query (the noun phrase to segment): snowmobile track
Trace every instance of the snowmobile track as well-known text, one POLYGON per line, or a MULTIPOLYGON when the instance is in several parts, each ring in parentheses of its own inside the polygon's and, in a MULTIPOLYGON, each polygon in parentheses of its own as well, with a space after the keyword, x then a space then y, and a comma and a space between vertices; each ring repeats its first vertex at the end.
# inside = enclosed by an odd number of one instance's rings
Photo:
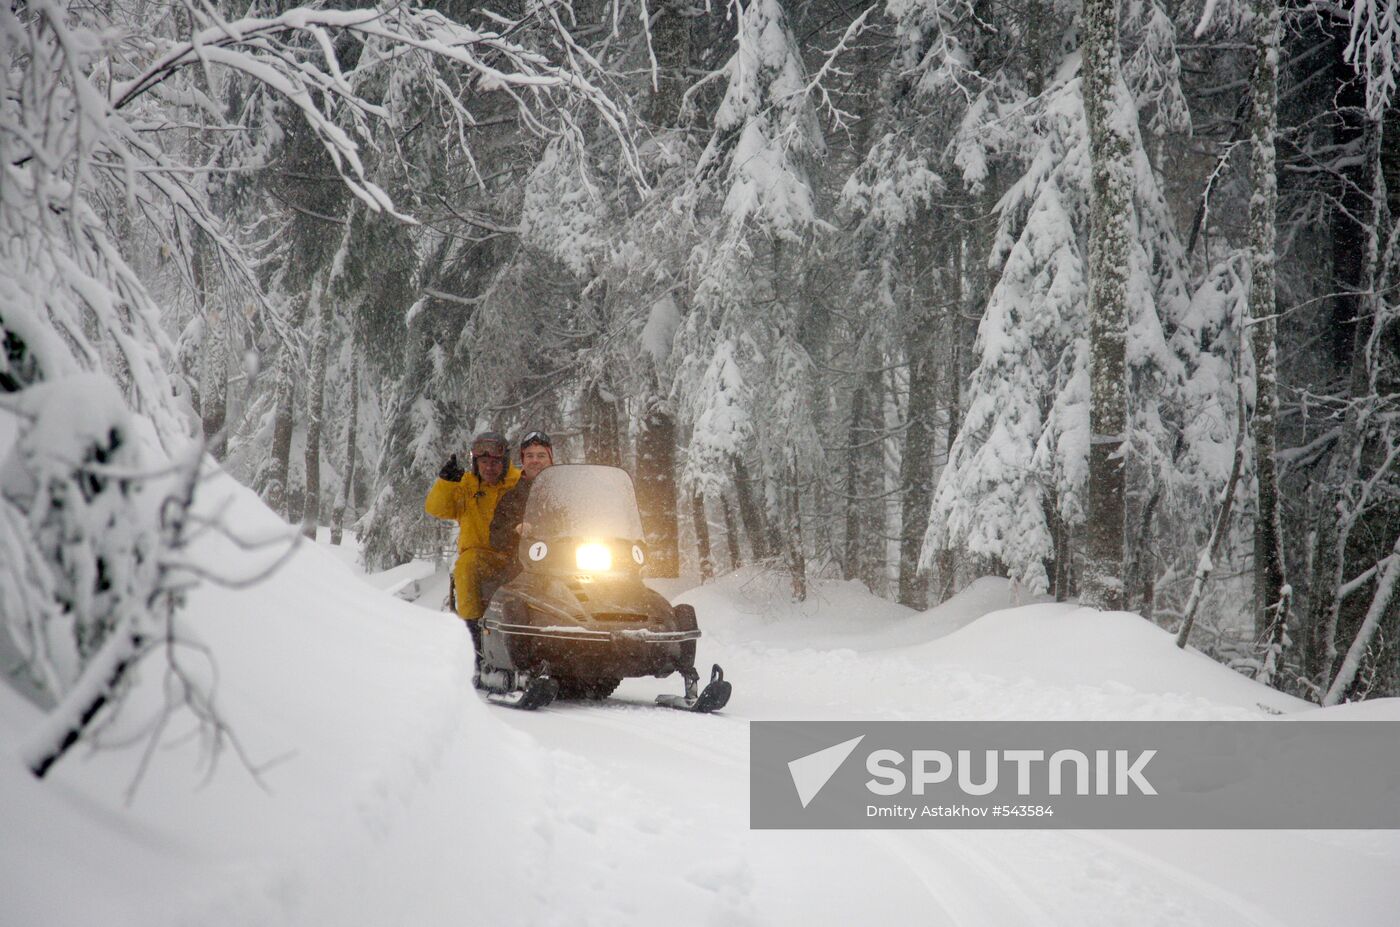
POLYGON ((612 699, 601 702, 579 703, 558 701, 552 705, 552 714, 567 714, 569 724, 579 723, 618 732, 657 748, 663 749, 748 773, 748 720, 720 714, 701 715, 715 720, 707 724, 691 713, 680 713, 643 702, 616 702, 612 699))
POLYGON ((1050 910, 1034 902, 988 853, 970 846, 968 841, 958 841, 956 835, 923 830, 913 831, 881 831, 857 831, 871 845, 903 866, 927 892, 932 903, 948 915, 952 923, 964 927, 1041 927, 1057 922, 1050 910), (986 887, 990 884, 999 889, 994 893, 973 889, 968 886, 986 887))
POLYGON ((1170 881, 1175 885, 1188 890, 1191 896, 1197 900, 1208 899, 1228 909, 1234 918, 1233 922, 1244 927, 1286 927, 1286 923, 1247 899, 1220 886, 1209 882, 1162 857, 1145 853, 1114 838, 1108 834, 1092 831, 1059 831, 1061 836, 1098 849, 1170 881))

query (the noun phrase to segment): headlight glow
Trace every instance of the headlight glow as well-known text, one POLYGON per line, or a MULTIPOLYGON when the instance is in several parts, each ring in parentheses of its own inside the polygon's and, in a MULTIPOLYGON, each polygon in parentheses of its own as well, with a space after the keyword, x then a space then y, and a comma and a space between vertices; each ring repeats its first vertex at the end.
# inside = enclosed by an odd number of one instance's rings
POLYGON ((608 571, 611 567, 611 553, 606 545, 594 542, 588 542, 578 546, 576 550, 576 559, 577 567, 581 570, 593 572, 608 571))

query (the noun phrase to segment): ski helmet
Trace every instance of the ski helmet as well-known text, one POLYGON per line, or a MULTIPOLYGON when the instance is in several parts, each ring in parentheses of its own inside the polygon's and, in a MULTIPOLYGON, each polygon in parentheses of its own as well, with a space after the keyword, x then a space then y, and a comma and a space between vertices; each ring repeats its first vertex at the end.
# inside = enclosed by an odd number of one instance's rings
POLYGON ((480 477, 477 460, 480 456, 487 456, 504 460, 508 453, 508 444, 505 438, 498 432, 488 430, 481 432, 473 439, 471 447, 472 471, 476 476, 480 477))
POLYGON ((553 463, 553 459, 552 441, 547 433, 540 431, 531 431, 525 435, 518 445, 523 458, 523 454, 526 449, 533 446, 543 446, 548 452, 551 463, 553 463))

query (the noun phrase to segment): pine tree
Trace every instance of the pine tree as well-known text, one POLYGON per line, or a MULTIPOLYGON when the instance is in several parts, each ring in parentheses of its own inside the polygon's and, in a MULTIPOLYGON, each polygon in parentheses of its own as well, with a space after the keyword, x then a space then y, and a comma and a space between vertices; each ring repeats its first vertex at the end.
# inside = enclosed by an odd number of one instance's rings
MULTIPOLYGON (((1082 241, 1091 226, 1090 136, 1078 78, 1071 70, 1050 86, 1027 115, 1036 141, 1023 174, 1001 199, 994 255, 1001 270, 978 331, 977 364, 968 386, 965 411, 937 487, 922 560, 927 569, 938 551, 961 546, 975 556, 997 558, 1026 589, 1039 592, 1051 587, 1046 564, 1065 557, 1059 524, 1079 528, 1089 521, 1091 373, 1088 255, 1082 241)), ((1181 482, 1169 454, 1169 421, 1194 420, 1183 384, 1197 375, 1200 321, 1194 319, 1186 296, 1181 250, 1167 205, 1133 122, 1129 121, 1129 237, 1125 259, 1124 388, 1131 390, 1132 415, 1123 424, 1125 478, 1130 470, 1139 485, 1157 481, 1181 482)), ((1125 102, 1128 93, 1120 81, 1115 99, 1125 102)), ((1110 529, 1121 520, 1110 515, 1110 529)))

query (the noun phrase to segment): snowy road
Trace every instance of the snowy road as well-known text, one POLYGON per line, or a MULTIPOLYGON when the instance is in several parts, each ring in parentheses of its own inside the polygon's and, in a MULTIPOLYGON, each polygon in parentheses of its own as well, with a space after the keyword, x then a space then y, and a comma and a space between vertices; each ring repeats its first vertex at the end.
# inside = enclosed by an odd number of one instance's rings
MULTIPOLYGON (((682 878, 680 897, 639 887, 624 866, 588 875, 609 886, 600 896, 630 898, 630 915, 645 923, 678 910, 680 923, 850 923, 982 925, 1249 925, 1257 927, 1327 923, 1387 924, 1400 894, 1392 885, 1400 843, 1392 834, 1289 834, 1286 842, 1267 832, 868 831, 780 832, 748 830, 748 721, 767 719, 1260 717, 1259 696, 1275 710, 1298 707, 1208 663, 1187 662, 1183 667, 1133 665, 1158 655, 1127 645, 1118 656, 1091 647, 1079 667, 1055 666, 1039 680, 1018 665, 1016 647, 1001 648, 1009 674, 992 673, 969 630, 943 643, 941 634, 969 621, 981 608, 973 602, 901 633, 868 633, 835 615, 824 628, 819 617, 794 647, 792 621, 718 621, 701 645, 701 662, 720 661, 736 688, 732 704, 719 716, 695 716, 652 707, 652 695, 677 688, 676 680, 628 679, 607 703, 561 702, 535 714, 499 709, 500 721, 551 749, 563 768, 596 783, 593 791, 563 785, 592 840, 560 842, 562 854, 589 846, 600 857, 620 852, 601 830, 601 821, 641 836, 626 855, 671 863, 682 878), (1145 691, 1114 678, 1112 665, 1148 683, 1145 691), (1192 672, 1202 677, 1194 688, 1171 692, 1170 681, 1191 682, 1192 672), (1333 880, 1351 891, 1317 892, 1316 885, 1333 880), (1350 859, 1337 859, 1339 845, 1352 847, 1350 859)), ((700 616, 741 612, 717 590, 699 598, 700 616)), ((577 863, 561 856, 550 862, 554 872, 577 863)), ((1033 658, 1036 644, 1023 641, 1022 657, 1033 658)), ((1069 606, 1048 606, 1068 617, 1069 606)))
MULTIPOLYGON (((1015 832, 929 831, 778 832, 748 831, 748 720, 768 716, 734 710, 721 717, 695 717, 649 707, 644 694, 652 680, 629 681, 620 698, 603 705, 563 703, 534 714, 510 712, 504 722, 592 766, 599 781, 626 784, 582 799, 591 807, 580 815, 591 822, 607 817, 637 820, 669 811, 674 831, 655 842, 662 858, 674 860, 691 882, 714 893, 708 903, 729 909, 720 923, 747 909, 753 923, 847 923, 869 917, 872 923, 949 925, 1156 924, 1282 925, 1289 922, 1269 914, 1235 890, 1217 887, 1111 835, 1040 831, 1015 832), (727 862, 709 883, 697 857, 727 862), (725 894, 743 890, 752 906, 725 905, 725 894)), ((708 923, 705 898, 695 898, 694 923, 708 923)), ((627 894, 629 877, 621 872, 617 891, 627 894)), ((560 858, 549 869, 568 864, 560 858)))

